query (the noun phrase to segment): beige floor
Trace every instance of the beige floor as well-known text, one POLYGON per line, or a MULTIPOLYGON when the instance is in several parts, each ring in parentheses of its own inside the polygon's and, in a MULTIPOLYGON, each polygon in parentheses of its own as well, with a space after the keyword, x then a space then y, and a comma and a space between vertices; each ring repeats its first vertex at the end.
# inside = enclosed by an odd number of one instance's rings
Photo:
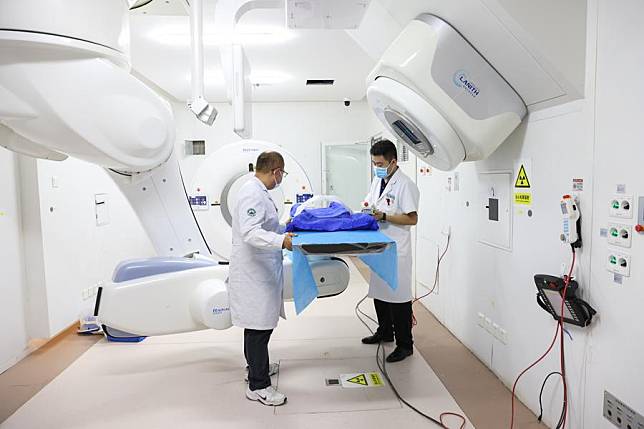
MULTIPOLYGON (((271 358, 281 363, 281 371, 274 381, 289 397, 288 405, 278 408, 264 407, 244 399, 243 364, 241 356, 241 331, 234 329, 221 332, 207 331, 148 339, 140 344, 110 344, 102 341, 88 349, 90 338, 67 348, 87 351, 77 359, 68 355, 69 366, 61 372, 62 363, 50 365, 49 378, 61 373, 52 381, 25 366, 31 357, 0 376, 0 421, 4 420, 27 397, 34 396, 0 425, 1 429, 18 428, 153 428, 178 427, 189 428, 212 427, 215 423, 227 428, 273 427, 277 428, 354 427, 433 427, 401 404, 388 388, 346 389, 324 386, 324 379, 348 372, 375 370, 374 347, 361 345, 358 340, 366 331, 353 314, 354 304, 366 293, 366 283, 355 270, 349 290, 337 297, 317 301, 300 316, 281 322, 271 341, 271 358)), ((403 396, 424 411, 436 417, 443 411, 459 411, 461 406, 479 429, 507 427, 509 393, 499 381, 422 308, 415 309, 420 328, 415 333, 418 349, 412 358, 388 367, 391 377, 403 396), (443 383, 448 387, 457 400, 453 399, 443 383)), ((522 406, 519 412, 520 428, 536 428, 536 417, 522 406)), ((453 420, 448 420, 450 429, 458 427, 453 420)), ((372 305, 365 303, 364 307, 370 314, 372 305)))

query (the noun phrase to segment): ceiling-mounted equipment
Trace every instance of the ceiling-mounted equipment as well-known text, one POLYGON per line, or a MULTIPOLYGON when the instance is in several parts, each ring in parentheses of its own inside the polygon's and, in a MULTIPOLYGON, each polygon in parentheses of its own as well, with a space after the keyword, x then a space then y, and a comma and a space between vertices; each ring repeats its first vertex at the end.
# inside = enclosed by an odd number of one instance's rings
POLYGON ((422 14, 410 22, 385 53, 367 79, 367 96, 369 104, 383 124, 425 162, 441 170, 451 170, 461 162, 485 159, 500 145, 521 122, 527 113, 525 104, 518 94, 504 79, 459 32, 440 18, 429 14, 422 14))
POLYGON ((286 6, 287 26, 291 29, 357 29, 360 25, 371 1, 372 0, 286 0, 286 6))
POLYGON ((204 76, 203 53, 203 5, 202 0, 192 0, 190 7, 191 46, 192 52, 191 85, 192 91, 191 98, 187 104, 189 110, 193 112, 200 121, 208 125, 212 125, 217 116, 218 112, 204 97, 204 76))

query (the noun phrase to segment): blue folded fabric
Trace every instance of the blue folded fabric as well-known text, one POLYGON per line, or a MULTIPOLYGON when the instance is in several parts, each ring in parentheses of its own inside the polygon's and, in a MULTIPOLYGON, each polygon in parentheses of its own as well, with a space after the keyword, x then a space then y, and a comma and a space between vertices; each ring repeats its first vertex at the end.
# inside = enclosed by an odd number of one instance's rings
POLYGON ((371 243, 382 243, 387 244, 385 250, 378 253, 361 254, 360 259, 371 268, 373 272, 381 278, 394 290, 398 288, 398 276, 397 247, 395 241, 380 232, 374 231, 339 231, 335 232, 307 232, 299 233, 293 240, 292 268, 293 296, 297 314, 301 313, 318 295, 318 291, 307 256, 302 249, 302 245, 313 244, 339 244, 356 243, 360 245, 371 243))
MULTIPOLYGON (((345 206, 336 202, 332 202, 328 208, 315 208, 305 209, 298 215, 293 217, 286 229, 287 232, 300 231, 322 231, 326 232, 341 231, 364 230, 370 230, 374 231, 379 229, 378 223, 373 216, 362 213, 353 213, 345 206)), ((291 216, 293 216, 299 205, 295 205, 291 210, 291 216)))

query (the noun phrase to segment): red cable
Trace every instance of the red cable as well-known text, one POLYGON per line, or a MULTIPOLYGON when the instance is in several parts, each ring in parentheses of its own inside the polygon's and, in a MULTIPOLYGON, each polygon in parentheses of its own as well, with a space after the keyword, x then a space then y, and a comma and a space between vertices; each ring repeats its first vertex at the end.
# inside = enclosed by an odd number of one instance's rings
MULTIPOLYGON (((512 395, 512 399, 511 420, 510 429, 514 429, 515 399, 515 393, 517 384, 521 377, 545 358, 553 348, 557 340, 557 336, 561 333, 561 340, 563 344, 563 318, 566 292, 571 278, 576 258, 576 254, 574 248, 573 250, 572 262, 568 276, 564 280, 564 287, 561 306, 560 319, 557 324, 554 337, 548 349, 541 357, 520 373, 513 384, 512 395)), ((567 413, 567 388, 565 378, 563 359, 563 351, 560 356, 562 371, 562 377, 564 385, 564 429, 565 427, 565 420, 567 413)))
POLYGON ((563 332, 564 328, 564 306, 567 289, 572 278, 572 274, 576 259, 576 253, 574 247, 572 249, 572 262, 570 270, 564 284, 559 324, 561 329, 560 348, 560 364, 563 383, 563 397, 564 407, 563 424, 562 429, 565 429, 568 409, 567 392, 567 387, 565 367, 565 361, 564 346, 565 340, 563 332))
MULTIPOLYGON (((446 247, 442 254, 437 255, 437 265, 434 284, 431 290, 423 295, 412 300, 412 306, 416 302, 432 294, 438 285, 440 264, 441 264, 443 258, 447 252, 449 248, 450 241, 451 235, 448 236, 446 247)), ((412 309, 412 327, 417 326, 417 321, 412 309)))
MULTIPOLYGON (((450 240, 449 234, 446 247, 442 254, 437 255, 437 265, 434 284, 431 290, 425 294, 412 300, 412 305, 423 298, 430 295, 435 289, 438 283, 440 265, 444 256, 449 248, 450 240)), ((439 419, 444 428, 448 429, 443 420, 443 416, 452 416, 460 418, 463 421, 459 429, 465 429, 466 421, 465 417, 459 414, 451 412, 445 412, 440 415, 439 419)), ((412 309, 412 326, 416 326, 418 324, 412 309)))

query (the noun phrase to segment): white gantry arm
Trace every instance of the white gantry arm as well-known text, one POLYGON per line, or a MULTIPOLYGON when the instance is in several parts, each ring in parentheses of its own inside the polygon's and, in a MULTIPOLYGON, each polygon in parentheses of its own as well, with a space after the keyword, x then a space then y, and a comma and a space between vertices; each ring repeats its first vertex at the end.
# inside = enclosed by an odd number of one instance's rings
POLYGON ((175 139, 175 127, 171 106, 155 92, 130 74, 128 10, 129 4, 123 0, 69 0, 62 8, 59 2, 42 2, 35 0, 5 0, 0 3, 0 30, 0 40, 0 132, 5 147, 27 155, 48 159, 61 160, 71 156, 105 167, 129 200, 160 255, 182 255, 197 251, 206 254, 210 253, 192 213, 186 195, 177 160, 172 156, 175 139))

